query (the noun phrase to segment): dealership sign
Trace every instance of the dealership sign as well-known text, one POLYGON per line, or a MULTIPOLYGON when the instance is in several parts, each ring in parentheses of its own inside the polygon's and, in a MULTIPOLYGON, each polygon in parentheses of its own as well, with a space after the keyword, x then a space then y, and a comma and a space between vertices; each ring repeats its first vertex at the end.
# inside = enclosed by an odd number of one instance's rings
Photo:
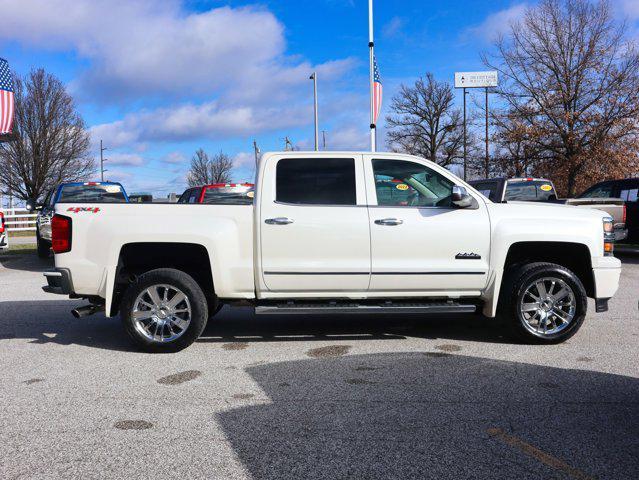
POLYGON ((498 71, 486 71, 484 72, 455 72, 455 88, 485 88, 496 87, 498 84, 498 71))

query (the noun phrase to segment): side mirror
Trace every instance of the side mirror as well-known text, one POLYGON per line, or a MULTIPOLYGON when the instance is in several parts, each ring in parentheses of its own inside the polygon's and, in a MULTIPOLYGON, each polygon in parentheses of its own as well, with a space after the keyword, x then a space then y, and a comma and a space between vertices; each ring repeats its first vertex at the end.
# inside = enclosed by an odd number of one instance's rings
POLYGON ((465 187, 456 185, 452 187, 452 191, 451 200, 454 205, 460 208, 465 208, 470 207, 473 203, 473 196, 469 195, 465 187))

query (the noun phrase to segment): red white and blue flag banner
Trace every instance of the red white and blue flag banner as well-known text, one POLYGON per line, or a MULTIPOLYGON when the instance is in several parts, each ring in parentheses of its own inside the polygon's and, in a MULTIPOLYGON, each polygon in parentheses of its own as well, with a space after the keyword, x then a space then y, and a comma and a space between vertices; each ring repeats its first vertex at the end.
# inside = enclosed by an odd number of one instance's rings
POLYGON ((373 90, 373 124, 376 124, 381 111, 382 101, 382 84, 376 59, 374 56, 373 90))
POLYGON ((5 59, 0 58, 0 135, 12 133, 14 115, 14 94, 12 77, 8 63, 5 59))

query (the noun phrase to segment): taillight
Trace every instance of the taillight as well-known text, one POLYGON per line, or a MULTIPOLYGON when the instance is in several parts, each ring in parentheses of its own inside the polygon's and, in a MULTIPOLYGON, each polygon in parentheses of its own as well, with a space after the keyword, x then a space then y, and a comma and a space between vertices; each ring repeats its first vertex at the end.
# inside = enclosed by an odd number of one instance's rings
POLYGON ((614 255, 614 229, 613 218, 609 217, 605 217, 603 220, 604 244, 604 256, 610 256, 614 255))
POLYGON ((51 221, 52 249, 55 254, 69 252, 71 249, 72 223, 71 218, 56 214, 55 214, 51 221))
POLYGON ((0 212, 0 234, 5 232, 5 220, 3 212, 0 212))
POLYGON ((624 225, 626 222, 627 207, 625 203, 624 203, 623 207, 622 222, 624 225))

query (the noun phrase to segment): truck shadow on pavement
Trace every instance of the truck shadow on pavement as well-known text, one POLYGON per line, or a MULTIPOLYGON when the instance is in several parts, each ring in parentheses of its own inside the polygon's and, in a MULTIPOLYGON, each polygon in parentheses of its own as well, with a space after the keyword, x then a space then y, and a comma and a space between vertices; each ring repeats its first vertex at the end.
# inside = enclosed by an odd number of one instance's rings
POLYGON ((70 310, 87 302, 80 300, 75 301, 65 300, 57 301, 6 301, 0 302, 0 340, 20 338, 29 339, 31 344, 44 344, 53 343, 63 345, 81 345, 97 348, 122 351, 135 351, 134 347, 124 331, 118 318, 105 318, 102 313, 88 318, 76 319, 71 315, 70 310))
MULTIPOLYGON (((54 261, 53 256, 46 259, 41 259, 34 254, 0 254, 0 265, 8 270, 12 270, 32 272, 42 272, 54 268, 54 261)), ((46 283, 43 278, 43 284, 46 283)))
POLYGON ((232 343, 312 341, 341 340, 397 340, 408 338, 472 340, 491 343, 512 343, 510 339, 504 336, 496 320, 474 315, 453 315, 427 316, 416 314, 390 315, 278 315, 256 316, 250 308, 233 308, 225 307, 218 315, 210 320, 198 342, 211 343, 232 343))
POLYGON ((236 393, 231 409, 215 415, 240 461, 254 479, 304 478, 309 479, 361 478, 398 479, 466 479, 635 478, 639 467, 639 379, 624 376, 446 354, 439 352, 354 355, 266 364, 245 369, 256 383, 254 391, 236 393))

